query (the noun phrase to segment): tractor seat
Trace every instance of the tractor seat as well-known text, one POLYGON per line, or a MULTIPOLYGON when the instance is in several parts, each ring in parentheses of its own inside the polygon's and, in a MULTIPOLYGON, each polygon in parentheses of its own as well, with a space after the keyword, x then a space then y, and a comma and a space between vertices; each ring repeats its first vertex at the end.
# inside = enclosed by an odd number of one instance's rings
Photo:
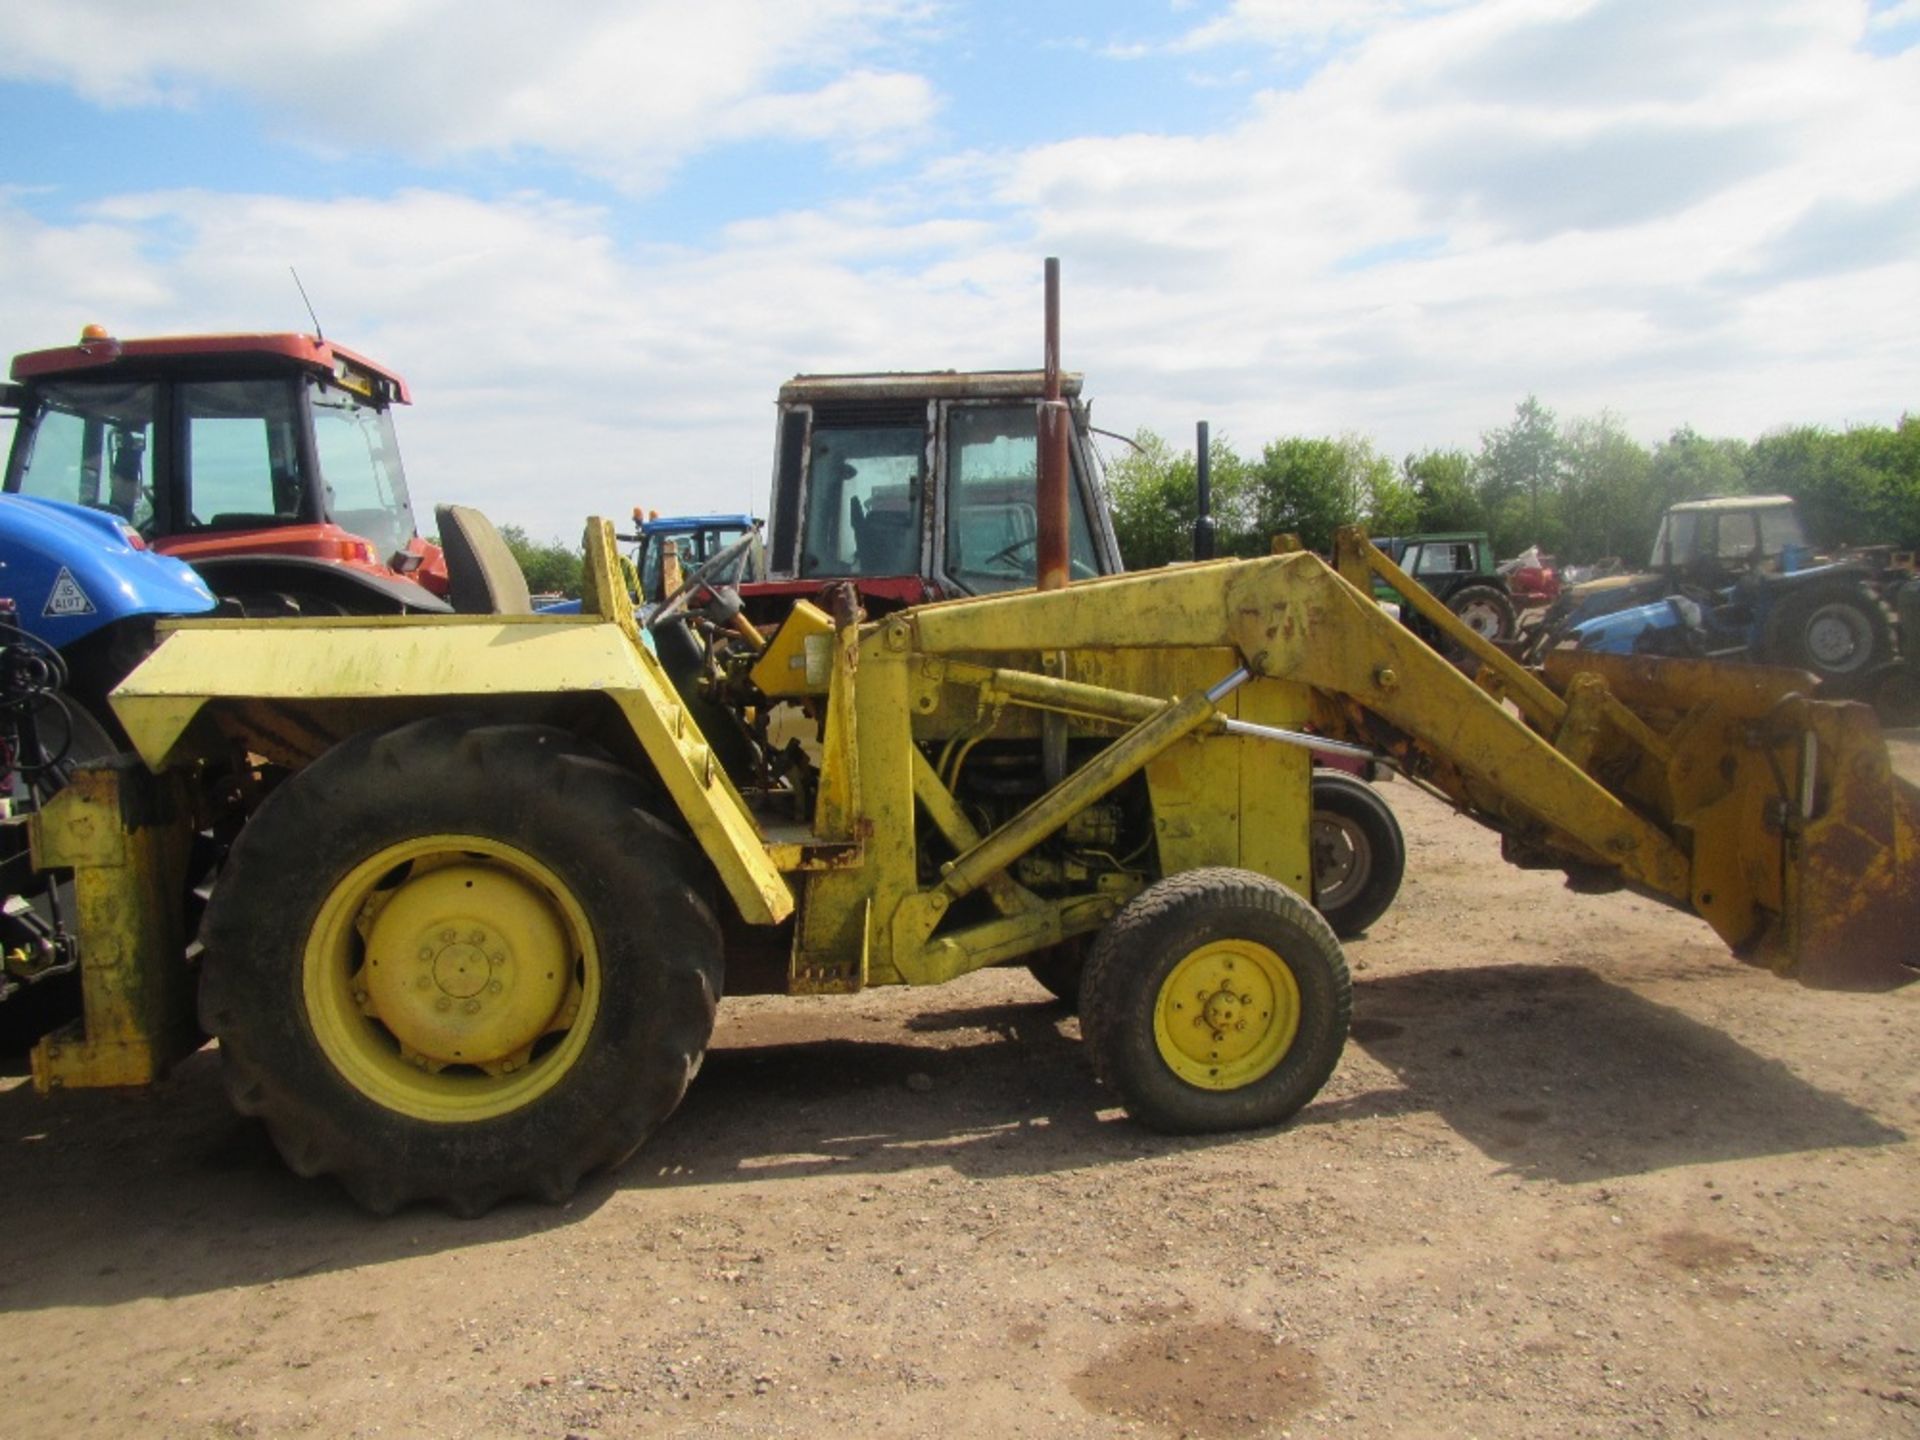
POLYGON ((492 521, 482 512, 471 507, 443 504, 436 507, 439 541, 445 557, 449 583, 449 601, 457 614, 532 614, 531 594, 521 567, 492 521))

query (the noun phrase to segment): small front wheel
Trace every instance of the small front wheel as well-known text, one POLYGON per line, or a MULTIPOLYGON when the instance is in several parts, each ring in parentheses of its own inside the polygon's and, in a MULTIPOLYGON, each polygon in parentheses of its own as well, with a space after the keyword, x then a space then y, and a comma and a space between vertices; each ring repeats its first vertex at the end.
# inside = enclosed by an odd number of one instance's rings
POLYGON ((1081 1023, 1097 1072, 1138 1122, 1167 1133, 1204 1133, 1278 1125, 1304 1106, 1326 1082, 1344 1047, 1351 1011, 1351 980, 1339 944, 1324 920, 1301 897, 1269 878, 1239 869, 1208 868, 1162 879, 1129 903, 1095 941, 1082 982, 1081 1023))

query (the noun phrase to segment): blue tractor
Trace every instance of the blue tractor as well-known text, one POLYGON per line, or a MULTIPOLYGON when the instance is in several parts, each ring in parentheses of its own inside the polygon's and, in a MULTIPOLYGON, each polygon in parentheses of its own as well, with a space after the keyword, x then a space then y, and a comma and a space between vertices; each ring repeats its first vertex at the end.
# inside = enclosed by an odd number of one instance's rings
POLYGON ((1718 497, 1673 505, 1661 522, 1648 571, 1571 586, 1550 609, 1527 652, 1531 660, 1562 644, 1600 652, 1749 660, 1812 672, 1829 695, 1865 698, 1894 656, 1893 633, 1879 578, 1869 566, 1853 560, 1823 561, 1808 546, 1791 496, 1718 497))
POLYGON ((114 515, 74 504, 13 494, 0 495, 0 597, 14 604, 16 632, 5 637, 9 646, 32 645, 59 668, 63 692, 111 734, 115 727, 104 701, 109 690, 152 648, 154 622, 167 617, 206 614, 218 603, 205 582, 187 563, 149 550, 137 532, 114 515))
POLYGON ((136 532, 111 514, 73 504, 8 494, 0 496, 0 793, 6 801, 0 820, 0 1026, 0 1051, 9 1053, 77 1013, 79 999, 70 884, 33 868, 26 839, 26 817, 65 783, 74 765, 106 759, 120 749, 120 731, 105 703, 106 694, 152 647, 156 619, 207 613, 217 602, 203 580, 186 563, 148 550, 136 532))

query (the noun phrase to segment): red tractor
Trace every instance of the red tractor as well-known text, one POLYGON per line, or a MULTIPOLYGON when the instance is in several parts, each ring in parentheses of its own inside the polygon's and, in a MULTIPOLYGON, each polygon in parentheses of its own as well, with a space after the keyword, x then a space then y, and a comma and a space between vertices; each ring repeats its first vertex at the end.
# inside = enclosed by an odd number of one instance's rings
MULTIPOLYGON (((930 601, 991 594, 1034 586, 1038 556, 1036 405, 1044 392, 1041 372, 946 372, 798 375, 780 389, 767 579, 744 579, 754 535, 726 546, 688 571, 663 610, 689 609, 708 632, 740 624, 777 628, 801 600, 832 611, 835 592, 851 588, 869 617, 930 601)), ((1314 899, 1338 934, 1361 934, 1393 903, 1405 868, 1405 842, 1391 808, 1357 776, 1372 769, 1330 745, 1316 754, 1313 790, 1314 899)), ((1061 385, 1072 420, 1068 438, 1068 570, 1076 581, 1120 574, 1123 568, 1078 374, 1068 374, 1061 385)), ((1045 985, 1065 997, 1077 990, 1080 956, 1070 948, 1032 967, 1045 985)), ((659 631, 662 659, 678 680, 698 674, 705 657, 659 631)), ((1038 791, 1040 775, 1010 772, 997 778, 1010 797, 1038 791)), ((711 738, 724 736, 726 726, 686 696, 711 738)), ((990 746, 974 763, 996 763, 990 746)))
POLYGON ((115 515, 152 549, 190 561, 216 594, 249 616, 447 612, 447 572, 441 549, 417 534, 390 411, 410 399, 404 380, 363 357, 317 336, 290 333, 213 335, 119 340, 90 325, 75 345, 17 355, 0 399, 19 412, 4 490, 76 503, 115 515))

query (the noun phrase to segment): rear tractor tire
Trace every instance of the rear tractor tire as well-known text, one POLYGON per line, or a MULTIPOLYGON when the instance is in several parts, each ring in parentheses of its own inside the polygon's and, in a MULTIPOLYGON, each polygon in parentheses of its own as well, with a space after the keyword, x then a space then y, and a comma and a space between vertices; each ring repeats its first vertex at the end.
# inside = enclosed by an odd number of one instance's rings
POLYGON ((1782 600, 1767 623, 1765 639, 1768 662, 1810 670, 1824 685, 1848 692, 1858 687, 1892 655, 1892 645, 1887 617, 1879 602, 1863 591, 1849 586, 1825 584, 1782 600))
POLYGON ((1311 849, 1315 906, 1337 936, 1345 940, 1363 934, 1393 903, 1402 882, 1405 865, 1404 835, 1391 808, 1372 786, 1353 776, 1335 771, 1315 771, 1312 781, 1311 849))
POLYGON ((1515 608, 1509 595, 1492 585, 1467 585, 1454 592, 1446 602, 1449 609, 1469 628, 1484 639, 1494 642, 1512 640, 1517 634, 1517 620, 1515 608))
POLYGON ((229 1094, 239 1110, 261 1118, 288 1164, 301 1175, 335 1174, 358 1201, 381 1214, 420 1198, 472 1215, 512 1195, 564 1199, 586 1171, 625 1159, 678 1105, 709 1041, 722 980, 720 934, 707 900, 705 871, 687 841, 645 809, 651 790, 563 730, 449 715, 352 738, 281 784, 236 839, 205 916, 201 1022, 220 1042, 229 1094))
POLYGON ((1028 971, 1038 983, 1058 999, 1077 1008, 1087 956, 1087 938, 1081 935, 1044 951, 1026 964, 1028 971))
POLYGON ((1319 1091, 1341 1056, 1351 1018, 1351 981, 1338 942, 1324 920, 1305 901, 1277 882, 1244 869, 1210 868, 1181 873, 1156 883, 1130 902, 1095 940, 1083 979, 1080 1020, 1096 1071, 1137 1122, 1166 1133, 1207 1133, 1276 1125, 1293 1115, 1319 1091))

